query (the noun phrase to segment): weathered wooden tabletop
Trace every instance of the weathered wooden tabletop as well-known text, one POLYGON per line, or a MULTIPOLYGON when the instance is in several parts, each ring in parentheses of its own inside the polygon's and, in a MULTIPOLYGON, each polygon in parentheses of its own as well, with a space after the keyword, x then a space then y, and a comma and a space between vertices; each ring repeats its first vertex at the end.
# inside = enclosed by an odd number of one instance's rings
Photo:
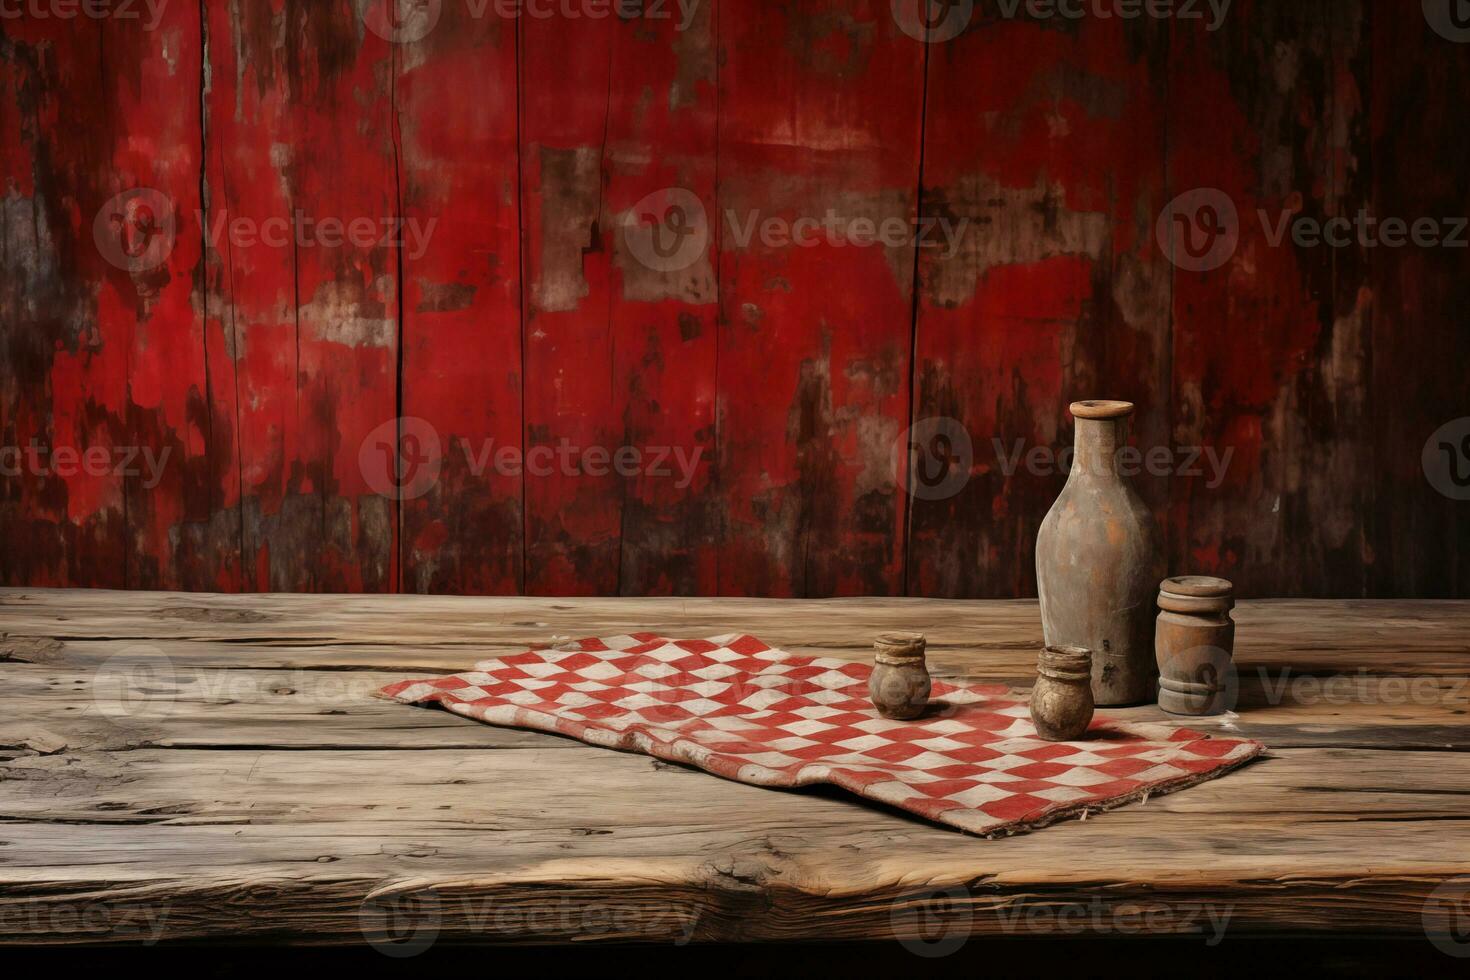
MULTIPOLYGON (((1239 772, 1170 796, 1002 841, 972 838, 830 792, 774 792, 553 736, 491 728, 444 713, 373 700, 370 693, 391 679, 449 671, 532 642, 645 628, 683 637, 745 630, 792 651, 866 659, 873 634, 892 627, 927 631, 935 671, 1027 685, 1041 632, 1034 602, 469 599, 416 597, 231 596, 0 590, 0 942, 229 938, 355 944, 383 929, 459 941, 847 939, 1073 932, 1244 934, 1286 932, 1416 934, 1466 893, 1470 847, 1470 603, 1254 601, 1238 609, 1239 715, 1192 726, 1247 734, 1268 744, 1268 757, 1239 772)), ((1132 709, 1117 716, 1166 722, 1158 709, 1132 709)))

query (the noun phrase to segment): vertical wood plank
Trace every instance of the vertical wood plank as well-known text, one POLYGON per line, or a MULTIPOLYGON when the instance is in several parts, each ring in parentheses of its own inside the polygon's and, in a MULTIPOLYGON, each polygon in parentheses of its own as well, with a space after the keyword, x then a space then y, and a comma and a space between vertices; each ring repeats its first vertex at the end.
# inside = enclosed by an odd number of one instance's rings
POLYGON ((149 187, 171 213, 173 244, 161 264, 132 273, 130 285, 113 276, 103 286, 104 332, 112 324, 129 332, 129 441, 139 452, 137 472, 125 475, 131 548, 128 587, 152 590, 228 588, 238 561, 238 522, 224 501, 232 446, 228 431, 215 444, 215 412, 198 287, 203 282, 200 159, 203 146, 201 100, 203 41, 201 4, 172 3, 159 10, 159 19, 150 31, 143 21, 112 18, 97 21, 109 41, 122 35, 140 35, 141 45, 118 68, 113 86, 115 118, 120 129, 112 160, 113 191, 149 187))
POLYGON ((614 479, 560 470, 554 454, 559 442, 579 447, 612 441, 611 338, 608 323, 610 266, 601 228, 602 164, 612 86, 613 31, 608 23, 554 18, 521 22, 522 218, 524 225, 524 426, 526 518, 526 590, 533 594, 603 595, 617 592, 619 499, 614 479))
MULTIPOLYGON (((1246 596, 1362 595, 1372 554, 1361 517, 1371 509, 1370 454, 1366 450, 1368 329, 1373 302, 1359 245, 1305 247, 1295 241, 1290 224, 1302 218, 1318 224, 1355 215, 1367 202, 1359 165, 1367 156, 1361 102, 1366 64, 1360 48, 1362 11, 1357 5, 1314 3, 1254 4, 1239 11, 1214 35, 1194 25, 1176 25, 1170 68, 1170 175, 1173 194, 1197 193, 1229 204, 1239 242, 1220 236, 1223 251, 1205 258, 1206 269, 1180 268, 1175 277, 1174 389, 1177 443, 1234 453, 1223 484, 1211 489, 1202 478, 1174 481, 1172 569, 1224 575, 1246 596)), ((1206 240, 1197 198, 1170 218, 1186 221, 1201 250, 1206 240)))
MULTIPOLYGON (((397 585, 397 503, 372 486, 361 456, 368 437, 397 418, 400 250, 387 239, 344 241, 318 227, 296 254, 300 350, 299 383, 308 492, 321 502, 313 588, 328 591, 392 591, 397 585)), ((392 46, 388 40, 364 26, 363 14, 374 7, 347 0, 292 2, 286 5, 287 68, 296 119, 290 167, 294 205, 315 221, 369 222, 381 227, 397 218, 398 135, 394 115, 392 46)))
POLYGON ((701 3, 688 23, 675 5, 651 5, 636 17, 524 17, 521 22, 522 157, 525 243, 525 479, 527 506, 527 591, 540 594, 600 594, 695 591, 714 587, 709 466, 700 464, 685 487, 669 457, 653 458, 663 448, 708 460, 713 448, 715 285, 708 235, 670 264, 644 249, 653 226, 677 204, 682 216, 710 207, 713 187, 713 4, 701 3))
POLYGON ((614 99, 610 119, 604 216, 613 250, 612 306, 614 397, 618 436, 614 449, 637 451, 636 475, 623 478, 619 542, 619 589, 623 595, 710 595, 718 589, 718 541, 722 526, 716 483, 716 385, 719 344, 718 236, 683 243, 667 263, 653 246, 656 232, 662 241, 670 204, 689 208, 707 229, 716 202, 717 134, 717 31, 725 12, 720 0, 701 0, 696 4, 644 5, 644 21, 618 25, 614 89, 636 97, 614 99))
MULTIPOLYGON (((924 176, 924 213, 968 225, 958 250, 921 254, 916 346, 915 432, 949 431, 968 438, 970 454, 957 453, 947 465, 970 468, 968 474, 938 484, 940 460, 923 439, 914 465, 934 469, 936 491, 914 501, 910 551, 912 593, 949 598, 1035 595, 1034 546, 1037 529, 1062 486, 1071 440, 1070 401, 1088 398, 1128 399, 1138 404, 1132 439, 1139 449, 1168 448, 1169 270, 1154 242, 1154 219, 1164 199, 1164 99, 1159 75, 1167 49, 1167 31, 1161 24, 1087 18, 1074 23, 982 17, 979 10, 966 31, 931 46, 924 176)), ((1134 484, 1162 517, 1169 477, 1138 476, 1134 484)))
POLYGON ((507 449, 519 454, 522 440, 521 323, 516 21, 492 15, 475 17, 469 4, 445 4, 437 20, 404 33, 398 46, 397 108, 402 132, 401 190, 406 224, 404 269, 403 437, 425 443, 441 457, 438 478, 428 483, 407 480, 402 487, 404 589, 419 592, 486 594, 518 593, 522 588, 524 541, 521 474, 498 460, 507 449))
POLYGON ((914 257, 924 57, 923 45, 902 32, 888 2, 822 0, 798 5, 747 5, 722 18, 720 35, 719 226, 720 243, 719 464, 725 528, 720 557, 721 594, 790 596, 902 593, 905 501, 896 483, 893 454, 908 415, 914 257), (889 245, 877 238, 886 221, 898 223, 889 245))
POLYGON ((5 546, 4 579, 8 584, 124 587, 136 579, 138 538, 129 532, 129 488, 120 471, 131 466, 139 432, 129 396, 129 374, 135 327, 156 308, 152 300, 173 275, 165 240, 153 235, 172 214, 172 204, 160 193, 136 202, 138 189, 159 178, 155 123, 129 131, 148 111, 140 105, 145 61, 157 67, 156 47, 137 25, 25 17, 0 24, 0 57, 7 89, 3 118, 6 174, 0 307, 3 445, 13 454, 0 478, 0 518, 5 546), (139 231, 133 253, 109 236, 114 230, 139 231), (69 450, 92 462, 59 461, 56 450, 69 450), (98 215, 104 212, 101 236, 96 235, 98 215))
MULTIPOLYGON (((1455 246, 1379 248, 1373 256, 1371 422, 1362 435, 1376 449, 1371 590, 1374 595, 1449 598, 1470 595, 1470 404, 1467 366, 1470 362, 1470 331, 1464 319, 1470 304, 1470 251, 1462 228, 1455 246)), ((1454 27, 1448 1, 1435 10, 1442 34, 1410 3, 1405 10, 1373 5, 1371 25, 1372 74, 1373 212, 1381 220, 1438 219, 1446 229, 1470 216, 1470 193, 1464 178, 1470 170, 1470 139, 1463 124, 1463 94, 1470 89, 1470 31, 1454 27)))
POLYGON ((348 0, 324 2, 208 0, 211 73, 205 100, 212 260, 208 309, 233 353, 238 401, 240 524, 246 578, 255 588, 296 591, 387 591, 395 586, 396 519, 393 500, 373 489, 360 458, 368 434, 397 418, 398 250, 388 232, 397 214, 390 42, 367 27, 367 7, 348 0))
POLYGON ((205 282, 202 304, 217 408, 210 421, 215 433, 233 432, 236 514, 241 562, 241 589, 258 591, 297 591, 311 588, 320 500, 308 492, 301 442, 297 254, 293 220, 291 92, 284 38, 288 22, 285 0, 249 4, 236 0, 204 0, 208 83, 204 92, 205 282), (268 245, 247 230, 283 229, 285 242, 277 234, 268 245))

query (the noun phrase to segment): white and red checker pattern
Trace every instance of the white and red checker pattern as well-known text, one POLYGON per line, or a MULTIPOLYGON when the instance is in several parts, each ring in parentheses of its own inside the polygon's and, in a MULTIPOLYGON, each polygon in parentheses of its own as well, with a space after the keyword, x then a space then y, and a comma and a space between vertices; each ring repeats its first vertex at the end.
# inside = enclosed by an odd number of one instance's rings
POLYGON ((1194 731, 1095 720, 1085 742, 1052 743, 1038 737, 1025 703, 1013 699, 1005 686, 934 682, 935 710, 917 722, 883 720, 868 700, 868 664, 791 655, 744 634, 700 640, 671 640, 648 632, 580 641, 485 661, 468 673, 391 684, 378 696, 406 703, 433 704, 489 724, 564 734, 597 746, 644 753, 754 785, 784 789, 829 782, 864 797, 976 834, 1010 833, 1086 810, 1098 810, 1221 775, 1259 754, 1264 747, 1254 741, 1213 738, 1194 731))

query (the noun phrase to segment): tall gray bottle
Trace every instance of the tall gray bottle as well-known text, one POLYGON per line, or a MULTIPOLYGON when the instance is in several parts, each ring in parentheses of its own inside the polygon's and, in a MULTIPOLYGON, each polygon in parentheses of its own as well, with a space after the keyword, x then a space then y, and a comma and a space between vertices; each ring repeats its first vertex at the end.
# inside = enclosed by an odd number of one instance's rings
POLYGON ((1083 401, 1070 406, 1076 423, 1075 454, 1069 480, 1043 523, 1037 540, 1036 561, 1044 633, 1046 645, 1083 647, 1093 651, 1093 694, 1098 706, 1123 706, 1153 702, 1157 693, 1157 666, 1153 645, 1158 584, 1164 574, 1158 536, 1150 511, 1120 471, 1118 450, 1126 445, 1126 425, 1135 405, 1116 401, 1083 401))

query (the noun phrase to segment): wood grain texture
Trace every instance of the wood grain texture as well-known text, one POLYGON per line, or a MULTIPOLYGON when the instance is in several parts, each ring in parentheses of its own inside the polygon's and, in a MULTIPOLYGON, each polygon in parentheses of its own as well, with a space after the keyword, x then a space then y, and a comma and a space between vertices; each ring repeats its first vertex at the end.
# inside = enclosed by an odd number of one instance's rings
POLYGON ((1018 15, 981 3, 954 37, 926 44, 907 33, 890 0, 632 5, 609 17, 571 17, 557 4, 514 18, 495 3, 434 2, 428 30, 387 17, 397 0, 172 0, 159 19, 4 17, 0 41, 0 583, 232 591, 1000 597, 1034 594, 1034 533, 1061 483, 1053 462, 1072 440, 1064 406, 1076 397, 1124 397, 1139 403, 1134 445, 1168 455, 1166 471, 1135 481, 1166 531, 1171 571, 1224 574, 1243 596, 1461 597, 1470 586, 1465 503, 1437 491, 1422 473, 1425 440, 1464 415, 1466 248, 1300 245, 1282 221, 1461 219, 1470 209, 1459 181, 1469 147, 1452 98, 1470 73, 1470 46, 1439 35, 1412 0, 1235 0, 1223 22, 1018 15), (1243 225, 1231 260, 1203 273, 1173 267, 1155 235, 1158 216, 1176 196, 1203 188, 1227 193, 1243 225), (137 190, 157 191, 177 233, 160 264, 115 263, 93 235, 94 219, 137 190), (975 451, 961 487, 942 499, 908 498, 905 430, 932 419, 955 419, 975 451), (670 193, 702 210, 709 238, 690 265, 650 269, 626 234, 666 217, 670 193), (331 243, 326 221, 386 223, 404 240, 331 243), (105 467, 16 465, 32 447, 106 455, 105 467), (844 240, 855 224, 912 224, 909 241, 857 248, 844 240), (435 478, 406 492, 398 480, 429 444, 435 478), (623 446, 642 454, 626 475, 612 461, 623 446))
POLYGON ((1173 481, 1171 565, 1253 580, 1252 589, 1271 595, 1364 595, 1376 556, 1368 535, 1376 490, 1363 475, 1372 465, 1368 364, 1374 296, 1368 277, 1371 250, 1357 243, 1304 247, 1294 241, 1292 223, 1352 220, 1369 205, 1366 173, 1373 160, 1363 110, 1368 87, 1367 12, 1358 3, 1261 4, 1216 34, 1180 25, 1171 52, 1170 194, 1223 191, 1235 202, 1241 238, 1225 266, 1204 273, 1180 269, 1174 277, 1174 437, 1178 444, 1233 451, 1232 463, 1218 489, 1199 479, 1173 481), (1285 89, 1278 73, 1288 64, 1295 80, 1285 89))
POLYGON ((720 90, 720 481, 725 519, 720 565, 722 595, 822 596, 903 592, 905 499, 895 480, 894 453, 908 413, 913 268, 923 95, 924 47, 902 33, 884 1, 822 2, 752 7, 722 18, 720 90), (859 221, 868 229, 896 221, 901 233, 880 243, 857 244, 859 221), (813 222, 830 222, 831 231, 812 231, 813 222))
MULTIPOLYGON (((1462 315, 1470 300, 1470 254, 1469 248, 1380 249, 1370 268, 1374 293, 1370 389, 1375 419, 1371 428, 1377 479, 1372 541, 1377 559, 1372 567, 1374 589, 1394 588, 1425 597, 1464 596, 1470 577, 1466 503, 1427 488, 1416 456, 1440 427, 1468 417, 1463 371, 1440 371, 1435 365, 1468 363, 1470 340, 1462 315)), ((1371 192, 1376 214, 1408 219, 1470 215, 1470 198, 1463 183, 1446 177, 1470 167, 1470 137, 1462 127, 1437 122, 1443 98, 1470 82, 1470 44, 1451 42, 1429 30, 1417 17, 1393 16, 1375 6, 1370 39, 1374 70, 1369 91, 1373 153, 1371 192)), ((1454 460, 1462 478, 1470 469, 1470 455, 1463 444, 1454 460)))
MULTIPOLYGON (((772 792, 551 736, 486 726, 370 698, 388 679, 444 671, 560 633, 589 635, 645 626, 688 636, 744 628, 795 651, 866 660, 875 633, 896 626, 927 629, 937 672, 1029 685, 1041 629, 1034 602, 537 599, 201 595, 0 590, 0 676, 8 692, 0 751, 0 942, 231 938, 335 944, 363 942, 365 921, 397 895, 417 895, 438 940, 482 942, 631 939, 717 941, 905 938, 910 910, 973 936, 1050 934, 1058 908, 1083 908, 1081 932, 1211 933, 1207 908, 1232 936, 1282 933, 1423 935, 1426 900, 1441 882, 1470 874, 1470 715, 1470 604, 1437 602, 1248 602, 1239 609, 1242 694, 1236 714, 1194 725, 1265 740, 1269 757, 1231 776, 1135 806, 1008 840, 977 840, 828 792, 772 792)), ((1170 721, 1153 707, 1116 713, 1133 721, 1170 721)))
POLYGON ((402 480, 401 589, 414 592, 517 593, 524 587, 524 538, 523 477, 511 468, 494 465, 497 452, 522 448, 522 354, 519 153, 519 58, 516 22, 496 17, 472 17, 466 4, 445 4, 439 26, 416 41, 395 46, 395 96, 402 162, 398 176, 402 213, 416 233, 402 258, 404 338, 399 390, 405 423, 398 430, 399 449, 437 455, 438 479, 428 486, 416 479, 402 480), (475 97, 466 97, 466 78, 475 78, 475 97))

